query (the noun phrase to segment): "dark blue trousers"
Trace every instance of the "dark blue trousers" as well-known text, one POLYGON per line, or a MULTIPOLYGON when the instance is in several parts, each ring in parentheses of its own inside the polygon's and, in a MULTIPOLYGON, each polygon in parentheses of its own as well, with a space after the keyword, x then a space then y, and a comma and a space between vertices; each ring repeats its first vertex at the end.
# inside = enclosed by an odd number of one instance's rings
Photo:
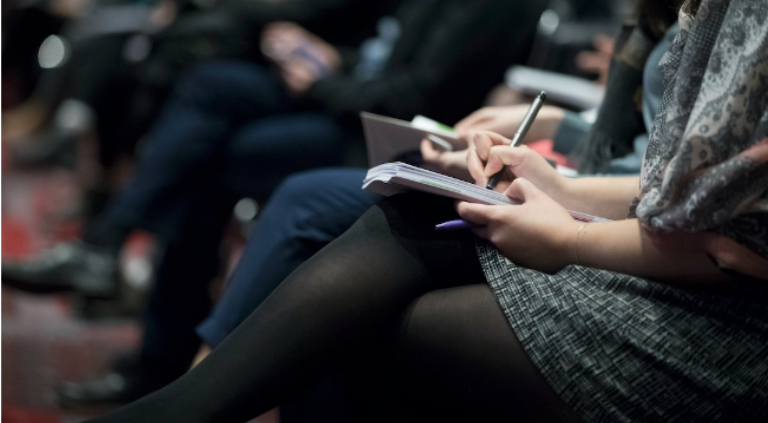
POLYGON ((144 228, 156 234, 166 244, 146 313, 143 354, 187 367, 200 344, 194 329, 210 311, 209 285, 219 269, 219 249, 223 227, 237 198, 248 197, 264 200, 283 179, 292 173, 312 168, 339 164, 344 154, 344 134, 340 127, 324 114, 300 108, 288 97, 282 84, 269 70, 253 64, 237 62, 215 62, 197 66, 180 81, 157 123, 150 132, 134 177, 120 193, 107 211, 107 222, 122 228, 144 228))
POLYGON ((366 170, 347 168, 317 170, 300 173, 289 178, 274 192, 252 233, 240 262, 229 281, 224 294, 209 317, 198 328, 198 333, 208 346, 215 347, 232 331, 297 267, 345 231, 369 208, 382 197, 361 189, 366 170))

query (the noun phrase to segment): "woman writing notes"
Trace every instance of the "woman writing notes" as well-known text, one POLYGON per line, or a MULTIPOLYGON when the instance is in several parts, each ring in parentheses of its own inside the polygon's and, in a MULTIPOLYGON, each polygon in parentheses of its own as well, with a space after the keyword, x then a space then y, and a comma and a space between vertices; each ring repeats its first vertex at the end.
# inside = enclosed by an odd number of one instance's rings
POLYGON ((525 202, 517 206, 455 205, 460 217, 485 226, 471 231, 438 232, 433 225, 457 217, 452 200, 417 194, 395 195, 369 210, 352 228, 291 274, 277 290, 201 364, 170 386, 96 422, 242 421, 274 407, 290 395, 351 362, 385 353, 389 385, 413 421, 764 421, 768 415, 768 149, 768 1, 703 0, 682 5, 679 35, 660 65, 665 89, 640 178, 566 180, 527 148, 510 149, 503 138, 485 131, 474 135, 466 166, 479 185, 504 165, 508 168, 498 189, 525 202), (566 208, 618 219, 613 222, 583 225, 570 219, 566 208))

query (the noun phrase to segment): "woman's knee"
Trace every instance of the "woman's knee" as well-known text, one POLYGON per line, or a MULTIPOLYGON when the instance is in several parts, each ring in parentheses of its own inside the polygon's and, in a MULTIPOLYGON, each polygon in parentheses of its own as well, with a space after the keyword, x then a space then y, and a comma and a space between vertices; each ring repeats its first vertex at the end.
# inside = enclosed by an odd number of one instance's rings
POLYGON ((484 421, 513 417, 515 421, 579 421, 577 417, 554 392, 532 362, 514 333, 489 286, 484 283, 429 292, 414 302, 402 319, 394 349, 394 363, 398 376, 407 380, 409 400, 429 409, 440 409, 450 416, 472 417, 484 421))
MULTIPOLYGON (((421 360, 431 361, 434 365, 455 360, 471 360, 486 361, 488 350, 502 341, 516 343, 517 341, 489 286, 485 284, 474 284, 428 292, 416 300, 410 307, 403 319, 399 334, 399 349, 404 359, 419 367, 432 365, 421 360)), ((478 363, 485 366, 492 363, 478 363)))

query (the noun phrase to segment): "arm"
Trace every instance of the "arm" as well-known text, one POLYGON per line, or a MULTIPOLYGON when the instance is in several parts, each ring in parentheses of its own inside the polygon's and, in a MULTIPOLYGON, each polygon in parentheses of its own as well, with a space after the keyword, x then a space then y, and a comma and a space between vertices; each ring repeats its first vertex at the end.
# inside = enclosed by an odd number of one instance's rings
POLYGON ((586 225, 578 235, 578 246, 573 240, 574 261, 577 252, 580 265, 604 269, 676 284, 703 284, 726 281, 728 277, 717 267, 707 254, 706 247, 712 235, 705 233, 674 232, 655 237, 640 225, 637 219, 627 219, 622 221, 586 225))
MULTIPOLYGON (((519 126, 530 107, 526 104, 509 106, 493 107, 484 107, 471 114, 457 123, 455 128, 461 138, 470 140, 476 131, 487 131, 494 132, 510 139, 519 128, 519 126)), ((539 112, 522 142, 526 144, 543 139, 554 139, 564 115, 563 109, 553 106, 543 106, 539 112)))
POLYGON ((478 185, 485 186, 489 177, 505 167, 505 174, 495 190, 502 192, 508 189, 515 177, 524 177, 562 206, 569 209, 612 219, 622 219, 627 216, 630 203, 640 189, 637 177, 615 178, 593 178, 573 179, 562 176, 546 162, 544 158, 525 146, 512 148, 508 147, 510 140, 496 133, 480 131, 475 133, 471 141, 467 158, 468 170, 478 185))
POLYGON ((676 284, 704 284, 725 281, 730 279, 717 268, 707 255, 706 251, 709 235, 705 233, 688 233, 676 232, 655 237, 641 227, 636 218, 605 223, 584 224, 573 220, 564 208, 528 181, 519 177, 508 188, 508 194, 524 201, 523 205, 511 206, 492 206, 460 202, 457 209, 463 219, 485 226, 474 230, 477 235, 490 241, 506 256, 519 265, 547 272, 555 272, 570 264, 576 264, 623 273, 676 284))
POLYGON ((423 2, 407 2, 400 9, 401 35, 395 46, 385 71, 380 77, 373 80, 361 81, 349 74, 340 74, 318 81, 307 91, 307 96, 333 114, 356 117, 356 112, 364 110, 409 120, 418 112, 439 120, 450 122, 461 118, 469 104, 480 104, 491 85, 500 79, 506 66, 513 61, 522 59, 542 6, 528 2, 510 2, 498 0, 479 0, 471 2, 451 0, 435 3, 423 2), (462 101, 455 101, 460 94, 462 101))
POLYGON ((561 195, 560 202, 566 208, 616 220, 626 218, 629 211, 630 204, 637 194, 639 189, 639 177, 594 177, 588 178, 564 179, 564 187, 561 195))

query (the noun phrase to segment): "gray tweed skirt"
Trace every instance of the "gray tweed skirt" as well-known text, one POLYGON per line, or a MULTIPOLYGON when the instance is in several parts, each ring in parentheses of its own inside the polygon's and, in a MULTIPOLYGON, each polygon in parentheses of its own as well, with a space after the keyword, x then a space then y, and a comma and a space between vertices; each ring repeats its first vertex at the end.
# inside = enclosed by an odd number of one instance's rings
POLYGON ((479 240, 477 249, 485 275, 512 328, 534 363, 557 393, 587 422, 768 422, 768 284, 738 284, 696 291, 680 289, 628 275, 578 266, 569 266, 553 275, 515 266, 488 243, 479 240))

